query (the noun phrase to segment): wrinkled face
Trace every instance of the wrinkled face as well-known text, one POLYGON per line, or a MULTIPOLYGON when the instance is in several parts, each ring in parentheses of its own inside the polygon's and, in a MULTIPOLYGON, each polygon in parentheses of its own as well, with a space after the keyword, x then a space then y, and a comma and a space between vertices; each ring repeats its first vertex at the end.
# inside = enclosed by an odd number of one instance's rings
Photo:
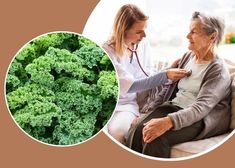
POLYGON ((204 30, 203 32, 203 27, 202 23, 198 20, 194 20, 196 21, 192 21, 190 27, 190 31, 187 36, 187 37, 189 40, 189 47, 188 45, 189 50, 196 51, 203 51, 203 50, 208 48, 212 43, 212 40, 210 34, 209 36, 205 34, 204 30))
POLYGON ((147 25, 147 21, 139 21, 135 23, 134 23, 132 27, 125 32, 125 42, 127 45, 131 43, 136 44, 138 44, 145 36, 146 38, 146 35, 145 30, 147 25))

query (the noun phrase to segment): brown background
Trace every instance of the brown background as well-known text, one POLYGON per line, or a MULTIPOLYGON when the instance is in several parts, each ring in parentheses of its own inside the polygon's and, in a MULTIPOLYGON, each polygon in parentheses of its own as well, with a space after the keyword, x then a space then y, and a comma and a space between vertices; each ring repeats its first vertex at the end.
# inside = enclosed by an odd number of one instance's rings
MULTIPOLYGON (((22 0, 18 1, 8 0, 0 0, 0 60, 0 82, 0 92, 1 90, 0 104, 0 168, 11 168, 15 167, 24 168, 39 168, 57 167, 55 168, 76 167, 125 167, 145 168, 159 167, 164 168, 169 167, 188 167, 192 168, 201 167, 234 167, 233 162, 235 140, 234 136, 218 148, 207 154, 190 160, 169 162, 151 160, 137 156, 123 149, 113 142, 102 132, 88 142, 76 146, 68 147, 54 147, 42 144, 30 138, 19 129, 13 121, 7 109, 4 94, 4 81, 8 66, 11 60, 16 53, 25 43, 39 35, 47 32, 60 30, 71 31, 81 33, 88 17, 98 2, 97 0, 74 0, 58 1, 42 0, 38 1, 22 0)), ((105 24, 105 17, 100 24, 105 24)))

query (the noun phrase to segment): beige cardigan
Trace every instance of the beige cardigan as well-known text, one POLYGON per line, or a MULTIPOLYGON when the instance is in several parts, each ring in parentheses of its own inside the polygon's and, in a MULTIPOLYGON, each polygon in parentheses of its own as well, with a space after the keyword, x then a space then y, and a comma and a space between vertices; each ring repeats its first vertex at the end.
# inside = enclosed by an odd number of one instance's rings
MULTIPOLYGON (((205 127, 201 133, 196 139, 200 139, 209 137, 221 134, 226 132, 229 128, 231 114, 230 113, 231 89, 231 83, 229 73, 227 69, 224 64, 223 60, 218 57, 210 63, 206 69, 205 75, 203 77, 202 82, 199 93, 195 102, 192 106, 167 115, 172 119, 174 125, 173 130, 178 130, 184 127, 191 125, 196 122, 203 119, 205 127)), ((154 111, 155 107, 165 102, 170 100, 175 97, 176 92, 178 91, 176 82, 171 85, 165 86, 162 91, 158 93, 154 100, 150 103, 146 104, 143 109, 150 109, 150 112, 154 111)), ((194 55, 192 52, 187 52, 182 58, 178 68, 184 68, 187 63, 194 55)))

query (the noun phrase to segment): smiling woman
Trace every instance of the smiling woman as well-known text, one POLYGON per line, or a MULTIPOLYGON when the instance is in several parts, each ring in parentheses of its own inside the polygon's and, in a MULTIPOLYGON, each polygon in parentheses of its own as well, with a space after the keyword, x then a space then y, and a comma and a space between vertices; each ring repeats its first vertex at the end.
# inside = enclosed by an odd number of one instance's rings
POLYGON ((208 19, 204 16, 198 12, 195 12, 193 18, 190 28, 190 31, 187 37, 189 40, 189 44, 188 48, 194 52, 196 56, 196 63, 207 63, 211 61, 214 57, 214 48, 216 44, 217 46, 222 39, 224 28, 224 24, 219 20, 215 18, 208 19), (213 25, 216 24, 218 25, 213 25))

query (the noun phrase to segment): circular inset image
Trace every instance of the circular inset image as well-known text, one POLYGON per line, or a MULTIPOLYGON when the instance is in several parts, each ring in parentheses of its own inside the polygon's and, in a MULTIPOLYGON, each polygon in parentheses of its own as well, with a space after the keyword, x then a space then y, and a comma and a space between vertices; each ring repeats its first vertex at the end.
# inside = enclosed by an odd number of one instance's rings
POLYGON ((34 39, 22 47, 13 60, 9 68, 6 79, 5 92, 9 110, 17 124, 30 136, 44 143, 55 145, 71 145, 83 142, 89 139, 98 133, 105 125, 113 113, 118 97, 118 83, 116 73, 113 64, 103 49, 90 40, 78 34, 69 32, 54 32, 42 35, 34 39))
POLYGON ((235 85, 234 70, 235 64, 232 57, 234 50, 233 45, 228 45, 231 41, 228 35, 234 34, 230 28, 235 24, 230 14, 234 14, 235 1, 229 0, 222 4, 218 3, 208 3, 202 0, 192 1, 182 0, 180 5, 171 2, 158 0, 145 0, 117 1, 101 0, 93 11, 88 20, 83 32, 86 36, 101 44, 110 56, 117 70, 119 76, 120 90, 119 100, 112 118, 108 124, 105 133, 116 143, 127 150, 142 157, 155 160, 174 161, 189 159, 205 154, 211 151, 223 143, 235 133, 235 93, 235 85), (105 24, 99 24, 106 12, 105 24))

